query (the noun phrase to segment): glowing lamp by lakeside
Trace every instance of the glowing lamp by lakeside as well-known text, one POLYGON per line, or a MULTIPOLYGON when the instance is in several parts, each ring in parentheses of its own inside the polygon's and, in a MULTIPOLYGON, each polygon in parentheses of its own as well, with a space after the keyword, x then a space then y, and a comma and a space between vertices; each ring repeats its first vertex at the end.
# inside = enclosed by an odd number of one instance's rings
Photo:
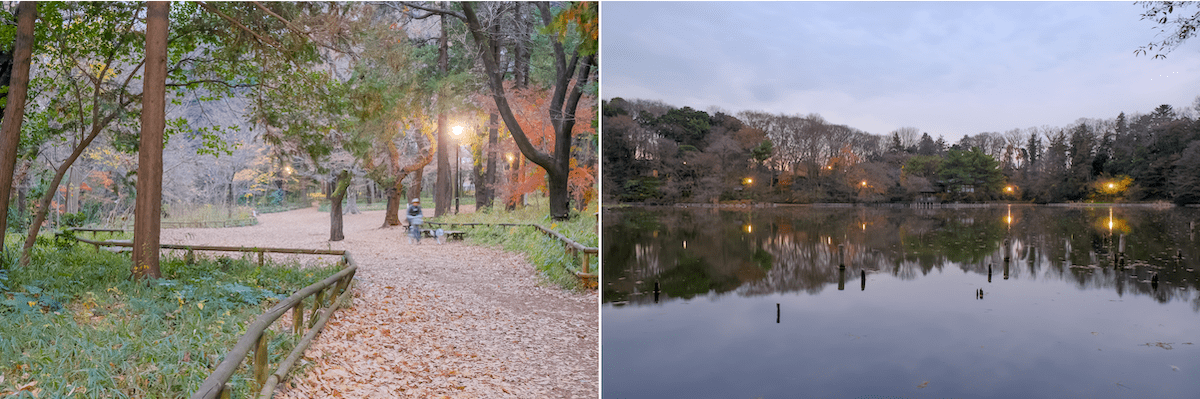
POLYGON ((753 179, 748 177, 743 179, 743 184, 745 185, 749 185, 753 183, 753 179))

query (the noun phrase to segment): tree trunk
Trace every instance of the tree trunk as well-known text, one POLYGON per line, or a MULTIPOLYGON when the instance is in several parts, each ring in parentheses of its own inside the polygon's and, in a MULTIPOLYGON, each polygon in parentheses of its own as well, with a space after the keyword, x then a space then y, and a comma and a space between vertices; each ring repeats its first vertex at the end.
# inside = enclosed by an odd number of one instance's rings
POLYGON ((156 1, 147 3, 147 18, 145 52, 145 76, 143 93, 139 158, 133 246, 133 278, 138 279, 146 277, 161 278, 159 266, 160 242, 163 134, 165 127, 165 96, 169 2, 156 1))
POLYGON ((107 116, 103 121, 95 122, 89 135, 80 142, 64 162, 56 170, 55 174, 40 201, 32 222, 29 228, 20 259, 20 266, 28 265, 30 252, 35 242, 41 226, 45 221, 51 203, 66 172, 102 130, 102 126, 106 126, 118 113, 107 116))
POLYGON ((485 208, 492 206, 496 196, 497 174, 497 157, 498 135, 498 128, 499 122, 497 113, 490 113, 489 118, 485 174, 482 184, 477 185, 477 190, 483 189, 485 195, 482 202, 477 202, 477 212, 481 206, 485 208))
MULTIPOLYGON (((5 106, 3 119, 0 123, 0 237, 3 237, 8 226, 7 211, 11 194, 16 163, 16 157, 27 94, 36 9, 36 2, 20 2, 17 6, 17 26, 12 59, 11 77, 8 82, 9 86, 5 106)), ((5 249, 0 245, 0 253, 5 249)))
MULTIPOLYGON (((492 94, 498 110, 519 149, 526 158, 546 170, 548 178, 548 189, 552 191, 550 197, 550 215, 553 219, 562 220, 569 217, 569 192, 553 192, 553 190, 568 190, 569 165, 571 142, 577 106, 590 77, 591 68, 595 61, 595 54, 581 58, 577 50, 568 61, 561 41, 552 40, 556 73, 554 92, 550 100, 549 115, 555 130, 554 154, 546 154, 535 148, 524 132, 508 104, 503 83, 504 71, 497 66, 498 55, 489 44, 493 39, 488 38, 470 3, 462 3, 463 12, 473 38, 482 50, 482 59, 492 94)), ((536 3, 546 24, 550 24, 552 17, 547 3, 536 3)))
POLYGON ((516 88, 524 88, 528 86, 530 66, 531 54, 528 47, 532 28, 528 18, 529 14, 522 8, 524 4, 520 2, 515 2, 515 14, 517 37, 513 42, 515 47, 514 62, 514 81, 516 88))
POLYGON ((366 203, 369 207, 373 202, 375 196, 374 181, 371 180, 367 180, 365 185, 366 189, 366 203))
POLYGON ((423 177, 424 173, 423 169, 415 172, 414 178, 414 182, 410 186, 408 193, 408 198, 420 198, 423 187, 423 177))
MULTIPOLYGON (((448 212, 452 201, 452 180, 450 174, 450 163, 448 158, 450 149, 450 140, 447 133, 448 121, 444 112, 439 111, 437 118, 437 175, 435 185, 436 189, 435 198, 435 216, 440 216, 448 212)), ((444 75, 448 69, 448 41, 446 23, 446 15, 441 15, 440 29, 438 67, 439 74, 444 75)), ((437 101, 440 103, 444 101, 444 97, 439 95, 437 101)))
POLYGON ((351 181, 351 176, 348 170, 343 170, 338 176, 334 183, 336 187, 327 197, 330 201, 330 216, 331 220, 330 233, 330 241, 340 241, 344 239, 343 228, 342 202, 346 195, 351 181))
MULTIPOLYGON (((487 201, 487 192, 486 185, 482 183, 484 174, 482 162, 473 162, 472 171, 472 181, 475 187, 475 192, 474 194, 476 206, 476 211, 478 211, 482 208, 486 207, 487 201)), ((474 156, 479 160, 482 152, 482 147, 474 156)))
POLYGON ((407 176, 398 176, 396 184, 392 187, 385 190, 387 197, 385 216, 383 227, 396 226, 401 224, 399 217, 399 209, 400 205, 406 202, 403 193, 403 188, 402 179, 407 176))

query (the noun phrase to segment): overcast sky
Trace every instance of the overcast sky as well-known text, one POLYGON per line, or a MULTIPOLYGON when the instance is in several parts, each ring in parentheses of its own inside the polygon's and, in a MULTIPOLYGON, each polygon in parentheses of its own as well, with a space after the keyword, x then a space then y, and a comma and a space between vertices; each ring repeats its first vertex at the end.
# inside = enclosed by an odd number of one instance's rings
POLYGON ((1165 60, 1134 54, 1135 49, 1159 38, 1153 22, 1139 20, 1143 7, 1126 2, 604 2, 601 6, 601 96, 607 98, 662 100, 669 105, 707 110, 714 105, 730 112, 749 110, 805 115, 817 112, 827 120, 881 135, 907 125, 954 142, 964 135, 1038 126, 1066 126, 1080 118, 1113 118, 1119 113, 1149 113, 1161 103, 1188 109, 1200 92, 1200 39, 1193 39, 1169 54, 1165 60))

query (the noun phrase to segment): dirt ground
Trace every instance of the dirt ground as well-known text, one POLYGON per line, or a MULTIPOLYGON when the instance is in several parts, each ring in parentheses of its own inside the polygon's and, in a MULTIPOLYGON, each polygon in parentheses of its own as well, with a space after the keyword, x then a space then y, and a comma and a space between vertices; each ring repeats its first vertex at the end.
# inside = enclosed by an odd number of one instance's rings
MULTIPOLYGON (((383 210, 345 216, 345 241, 329 242, 329 215, 310 208, 281 213, 259 215, 258 226, 214 229, 167 229, 162 232, 162 243, 304 248, 348 249, 359 266, 352 308, 339 311, 305 354, 300 366, 278 389, 278 398, 342 397, 351 398, 594 398, 598 397, 599 333, 597 292, 578 293, 540 284, 534 268, 521 255, 454 242, 439 245, 429 238, 410 245, 399 227, 382 228, 383 210)), ((312 262, 312 255, 296 259, 312 262)))

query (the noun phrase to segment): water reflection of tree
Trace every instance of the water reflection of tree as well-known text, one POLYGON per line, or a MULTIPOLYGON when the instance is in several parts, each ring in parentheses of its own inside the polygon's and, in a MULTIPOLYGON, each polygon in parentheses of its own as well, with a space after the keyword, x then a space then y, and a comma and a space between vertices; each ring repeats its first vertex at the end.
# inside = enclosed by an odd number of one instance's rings
MULTIPOLYGON (((990 264, 1001 275, 1005 253, 1004 240, 1009 239, 1009 278, 1062 280, 1082 289, 1112 289, 1119 294, 1149 295, 1162 302, 1189 300, 1200 287, 1197 260, 1200 256, 1191 227, 1200 213, 1193 209, 1160 210, 1116 207, 1111 214, 1121 229, 1108 230, 1109 208, 1080 208, 1017 206, 968 209, 919 210, 876 208, 799 208, 737 211, 663 208, 605 211, 604 301, 648 301, 652 285, 659 280, 667 297, 688 298, 705 293, 751 295, 791 292, 817 293, 838 282, 838 245, 844 244, 847 251, 847 285, 857 281, 861 272, 884 273, 908 280, 948 267, 985 275, 990 264), (1121 230, 1127 233, 1127 267, 1114 270, 1116 250, 1121 230), (1162 283, 1156 291, 1148 282, 1154 272, 1162 283)), ((1200 296, 1193 301, 1193 308, 1200 311, 1200 296)))

